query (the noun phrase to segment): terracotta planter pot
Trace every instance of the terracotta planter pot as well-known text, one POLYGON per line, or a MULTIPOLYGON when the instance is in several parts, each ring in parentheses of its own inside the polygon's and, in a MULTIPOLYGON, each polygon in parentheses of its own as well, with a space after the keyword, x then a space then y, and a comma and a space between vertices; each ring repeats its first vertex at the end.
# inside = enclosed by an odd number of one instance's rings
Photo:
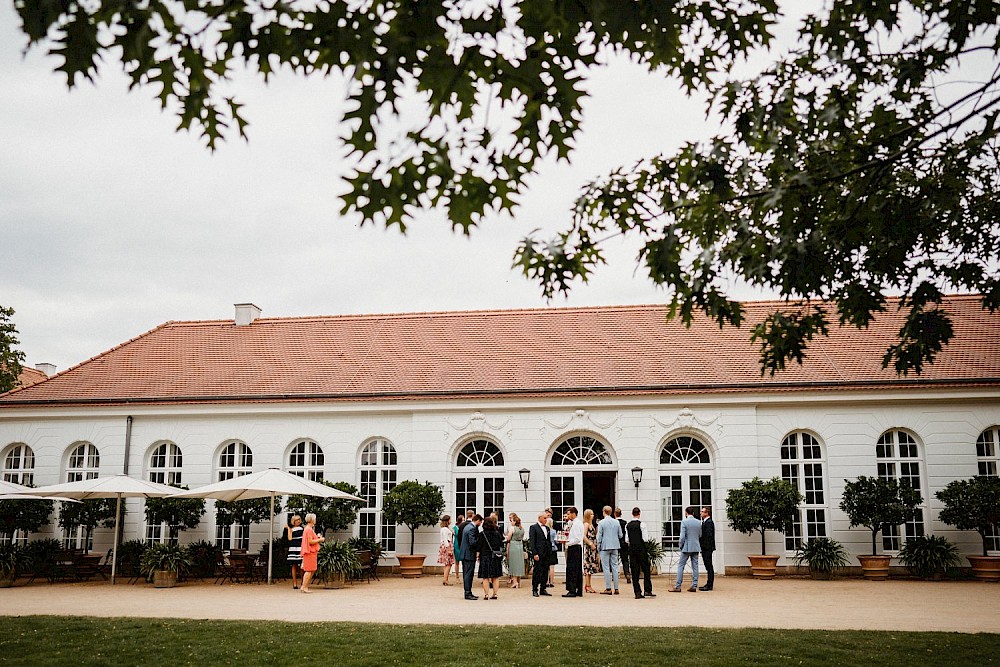
POLYGON ((345 582, 346 578, 344 572, 336 572, 328 575, 324 580, 323 584, 325 588, 332 589, 341 589, 345 587, 345 582))
POLYGON ((978 580, 993 583, 1000 582, 1000 556, 966 556, 972 567, 973 574, 978 580))
POLYGON ((881 555, 875 556, 858 556, 862 571, 866 579, 873 581, 883 581, 888 579, 889 573, 889 565, 891 560, 891 556, 881 555))
POLYGON ((400 573, 405 578, 417 578, 421 576, 424 562, 426 555, 422 554, 410 555, 401 555, 397 554, 397 559, 400 565, 400 573))
POLYGON ((776 555, 748 555, 749 560, 753 577, 764 580, 770 580, 774 578, 776 573, 776 565, 780 557, 776 555))
POLYGON ((163 570, 155 571, 153 582, 155 588, 169 588, 177 586, 177 573, 172 571, 163 570))

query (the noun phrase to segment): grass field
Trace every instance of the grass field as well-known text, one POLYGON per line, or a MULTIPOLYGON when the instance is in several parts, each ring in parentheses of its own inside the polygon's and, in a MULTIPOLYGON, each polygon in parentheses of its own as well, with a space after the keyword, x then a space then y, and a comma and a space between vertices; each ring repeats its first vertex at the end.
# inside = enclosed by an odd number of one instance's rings
POLYGON ((0 618, 0 665, 197 665, 207 667, 217 665, 309 665, 350 666, 407 665, 481 667, 507 665, 596 667, 602 665, 663 665, 668 667, 718 665, 829 665, 956 666, 1000 665, 1000 635, 982 634, 674 628, 612 628, 605 630, 573 626, 517 627, 394 625, 323 623, 245 622, 205 620, 115 619, 37 616, 0 618))

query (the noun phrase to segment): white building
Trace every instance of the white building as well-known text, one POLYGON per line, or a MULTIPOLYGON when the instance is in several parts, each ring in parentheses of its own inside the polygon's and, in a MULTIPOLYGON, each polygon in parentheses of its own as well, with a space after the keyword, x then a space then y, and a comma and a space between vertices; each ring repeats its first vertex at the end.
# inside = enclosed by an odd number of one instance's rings
MULTIPOLYGON (((902 321, 895 313, 880 318, 868 330, 838 329, 813 344, 806 362, 774 377, 762 376, 747 328, 722 330, 702 318, 689 327, 665 320, 664 306, 643 306, 265 319, 253 304, 238 304, 234 321, 170 322, 38 384, 0 396, 0 471, 4 480, 45 485, 91 476, 122 473, 197 487, 234 474, 274 467, 357 485, 369 500, 353 531, 381 539, 388 550, 409 550, 409 532, 381 522, 379 508, 383 493, 404 478, 440 484, 451 515, 466 510, 516 512, 530 522, 541 508, 621 506, 642 508, 644 519, 670 544, 686 505, 713 505, 718 524, 718 568, 746 566, 745 554, 759 552, 759 538, 735 533, 725 524, 725 493, 748 478, 782 476, 796 483, 806 497, 796 535, 768 534, 768 552, 790 555, 800 539, 827 534, 845 543, 853 553, 868 553, 871 534, 851 529, 838 506, 845 480, 868 474, 901 477, 919 487, 926 501, 919 515, 884 540, 890 553, 911 533, 947 534, 966 554, 979 552, 979 535, 954 532, 938 520, 940 504, 932 494, 953 479, 997 473, 1000 438, 1000 315, 984 312, 977 297, 950 297, 944 305, 954 318, 955 338, 920 377, 898 377, 880 364, 902 321)), ((214 538, 230 546, 242 538, 237 527, 216 526, 211 509, 198 529, 182 534, 182 541, 214 538)), ((161 535, 160 526, 145 527, 141 501, 130 501, 125 538, 161 535)), ((437 529, 418 530, 415 551, 436 554, 437 529)), ((769 304, 748 304, 748 323, 759 321, 769 304)), ((255 550, 265 538, 268 529, 261 524, 248 539, 255 550)), ((96 549, 111 541, 110 531, 98 529, 96 549)))

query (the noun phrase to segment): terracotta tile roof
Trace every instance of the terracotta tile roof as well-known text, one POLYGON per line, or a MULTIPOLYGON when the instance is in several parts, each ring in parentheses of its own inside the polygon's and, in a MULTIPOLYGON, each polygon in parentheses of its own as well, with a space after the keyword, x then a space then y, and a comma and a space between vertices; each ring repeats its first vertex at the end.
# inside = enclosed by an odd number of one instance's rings
POLYGON ((32 368, 23 366, 18 378, 18 386, 24 388, 46 380, 48 376, 42 371, 32 368))
POLYGON ((232 321, 169 322, 35 386, 0 396, 0 406, 139 402, 300 401, 381 398, 612 394, 785 390, 830 386, 847 387, 945 385, 1000 386, 1000 314, 983 311, 977 296, 955 296, 945 302, 954 322, 955 338, 919 378, 901 378, 881 366, 881 358, 900 327, 901 317, 894 311, 879 318, 868 330, 833 327, 830 337, 815 341, 803 366, 794 364, 774 378, 760 375, 757 349, 749 341, 749 327, 778 305, 773 302, 747 303, 747 323, 742 329, 720 328, 701 317, 688 328, 676 321, 666 322, 664 305, 258 319, 249 326, 235 326, 232 321))

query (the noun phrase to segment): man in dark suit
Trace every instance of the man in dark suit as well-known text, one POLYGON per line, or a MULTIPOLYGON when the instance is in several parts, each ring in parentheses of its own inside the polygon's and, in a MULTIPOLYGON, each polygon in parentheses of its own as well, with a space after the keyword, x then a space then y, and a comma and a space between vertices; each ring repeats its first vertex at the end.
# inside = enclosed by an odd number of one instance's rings
POLYGON ((550 596, 546 589, 548 577, 549 554, 551 553, 551 543, 546 523, 548 516, 543 512, 537 518, 537 522, 531 525, 529 532, 529 543, 532 554, 533 565, 532 580, 532 593, 534 597, 545 596, 550 596))
POLYGON ((702 557, 707 575, 707 583, 698 590, 705 591, 712 591, 714 583, 714 570, 712 554, 716 548, 714 522, 712 518, 712 509, 708 506, 701 507, 702 529, 700 543, 702 557))
POLYGON ((463 567, 463 576, 464 596, 466 600, 477 600, 478 596, 471 593, 474 580, 476 559, 479 549, 479 527, 482 523, 483 517, 476 513, 470 521, 466 521, 461 533, 460 545, 463 567))
POLYGON ((645 542, 650 538, 645 523, 641 520, 640 509, 636 506, 632 511, 632 520, 626 524, 626 539, 628 543, 628 561, 631 572, 631 580, 636 600, 647 597, 656 597, 652 591, 651 574, 651 567, 645 542), (643 588, 641 591, 639 580, 641 575, 643 579, 643 588))

